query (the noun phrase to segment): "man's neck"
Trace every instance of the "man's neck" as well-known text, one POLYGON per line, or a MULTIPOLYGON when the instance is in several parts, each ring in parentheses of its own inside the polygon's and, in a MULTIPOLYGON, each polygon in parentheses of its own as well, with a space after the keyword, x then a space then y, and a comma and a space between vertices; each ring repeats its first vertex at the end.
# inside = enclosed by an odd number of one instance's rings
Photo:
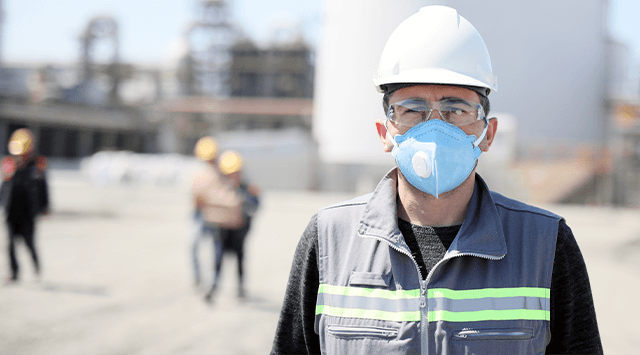
POLYGON ((448 192, 442 194, 437 198, 424 192, 419 190, 409 183, 398 169, 398 195, 397 208, 398 217, 411 223, 423 226, 441 227, 446 226, 460 225, 464 220, 468 206, 474 190, 475 182, 475 171, 458 187, 448 192))

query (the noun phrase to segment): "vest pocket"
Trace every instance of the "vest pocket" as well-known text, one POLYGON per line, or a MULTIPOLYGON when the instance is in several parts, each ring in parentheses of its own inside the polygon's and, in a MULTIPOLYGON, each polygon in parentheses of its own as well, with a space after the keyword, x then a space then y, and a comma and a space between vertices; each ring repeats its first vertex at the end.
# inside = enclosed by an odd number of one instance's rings
POLYGON ((388 287, 390 283, 391 274, 384 274, 368 272, 362 272, 352 271, 349 278, 349 286, 371 286, 388 287))
POLYGON ((381 338, 386 339, 395 338, 398 334, 398 330, 393 328, 377 327, 366 327, 350 326, 346 326, 328 325, 328 333, 333 336, 339 338, 381 338))
POLYGON ((502 329, 464 329, 453 332, 452 339, 454 341, 476 341, 499 340, 509 341, 510 340, 527 340, 533 338, 533 328, 504 328, 502 329))

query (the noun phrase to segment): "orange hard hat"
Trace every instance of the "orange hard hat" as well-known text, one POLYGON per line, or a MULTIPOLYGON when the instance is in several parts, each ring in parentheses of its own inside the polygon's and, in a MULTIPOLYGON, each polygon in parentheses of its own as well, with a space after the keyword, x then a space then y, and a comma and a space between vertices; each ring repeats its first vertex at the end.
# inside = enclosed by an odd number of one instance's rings
POLYGON ((8 148, 10 154, 15 155, 22 155, 27 154, 33 152, 34 148, 34 138, 33 133, 29 130, 25 128, 20 128, 13 132, 9 141, 8 148))
POLYGON ((224 175, 228 175, 236 172, 241 170, 243 163, 242 158, 238 152, 232 151, 226 151, 221 155, 219 165, 220 170, 224 175))
POLYGON ((196 144, 194 148, 194 155, 201 160, 205 161, 209 161, 213 160, 216 156, 218 149, 215 139, 209 136, 206 136, 199 139, 196 144))

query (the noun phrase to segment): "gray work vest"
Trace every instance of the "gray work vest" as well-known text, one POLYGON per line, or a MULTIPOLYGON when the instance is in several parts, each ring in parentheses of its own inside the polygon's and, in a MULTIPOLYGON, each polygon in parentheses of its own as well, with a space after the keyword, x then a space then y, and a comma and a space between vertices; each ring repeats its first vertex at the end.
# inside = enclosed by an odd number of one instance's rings
POLYGON ((490 191, 480 177, 476 177, 475 188, 463 225, 444 257, 424 280, 397 225, 396 188, 396 171, 392 170, 380 183, 373 193, 322 209, 318 213, 318 261, 320 283, 316 307, 315 330, 319 336, 323 354, 543 354, 550 339, 550 288, 553 262, 560 217, 551 213, 504 197, 490 191))

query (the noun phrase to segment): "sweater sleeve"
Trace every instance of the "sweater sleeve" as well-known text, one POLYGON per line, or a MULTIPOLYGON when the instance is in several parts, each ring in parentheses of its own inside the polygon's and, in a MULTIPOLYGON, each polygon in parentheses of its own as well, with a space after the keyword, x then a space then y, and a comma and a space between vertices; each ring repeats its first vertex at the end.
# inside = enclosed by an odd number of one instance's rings
POLYGON ((571 230, 564 221, 560 221, 551 284, 550 319, 551 340, 546 349, 546 354, 604 354, 599 333, 589 280, 583 257, 571 230))
POLYGON ((317 258, 318 242, 317 215, 312 217, 299 242, 294 256, 284 300, 272 348, 271 354, 321 354, 319 338, 314 329, 316 300, 319 284, 318 262, 317 258))

